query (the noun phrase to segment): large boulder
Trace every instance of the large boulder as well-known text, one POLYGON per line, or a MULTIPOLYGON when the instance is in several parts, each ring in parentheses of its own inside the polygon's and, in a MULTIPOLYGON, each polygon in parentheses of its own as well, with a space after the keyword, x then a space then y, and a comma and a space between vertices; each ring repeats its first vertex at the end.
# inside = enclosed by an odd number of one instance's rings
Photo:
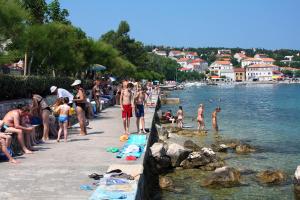
POLYGON ((239 171, 231 167, 225 166, 226 167, 218 168, 209 176, 201 183, 201 186, 206 187, 218 188, 219 187, 232 187, 239 186, 240 184, 241 176, 239 171))
POLYGON ((296 200, 300 199, 300 164, 299 167, 298 165, 294 175, 294 181, 293 179, 294 187, 295 199, 298 199, 296 200))
POLYGON ((201 151, 195 152, 190 153, 188 157, 183 161, 181 162, 180 166, 181 166, 186 169, 197 168, 199 168, 205 170, 213 170, 218 167, 220 166, 224 166, 224 162, 221 162, 221 159, 217 157, 214 151, 211 150, 213 149, 207 148, 202 148, 201 151))
POLYGON ((172 166, 175 167, 179 167, 181 162, 187 158, 191 151, 186 149, 182 146, 178 144, 174 143, 173 143, 169 145, 168 144, 168 149, 166 153, 166 155, 170 157, 171 158, 172 166))
POLYGON ((240 154, 244 154, 251 153, 256 151, 255 148, 254 148, 248 144, 241 144, 237 145, 235 149, 236 151, 236 153, 240 154))
POLYGON ((184 147, 193 151, 200 151, 202 148, 192 141, 190 140, 186 140, 184 143, 184 147))
POLYGON ((169 139, 169 132, 164 126, 159 132, 159 139, 163 141, 167 141, 165 140, 169 139))
POLYGON ((151 155, 156 158, 159 158, 166 155, 166 151, 164 147, 164 144, 162 143, 155 143, 150 147, 151 153, 151 155))
POLYGON ((266 171, 259 172, 256 176, 258 180, 261 184, 280 184, 286 181, 287 180, 287 176, 286 175, 283 171, 279 170, 264 170, 266 171))

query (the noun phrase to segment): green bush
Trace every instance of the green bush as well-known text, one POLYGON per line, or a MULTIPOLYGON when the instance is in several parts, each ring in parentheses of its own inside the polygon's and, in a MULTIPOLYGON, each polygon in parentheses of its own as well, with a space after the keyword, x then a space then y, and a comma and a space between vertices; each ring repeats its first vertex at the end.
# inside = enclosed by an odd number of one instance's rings
MULTIPOLYGON (((52 85, 69 90, 71 90, 71 85, 74 80, 73 78, 65 77, 59 77, 53 78, 55 77, 35 76, 26 76, 28 77, 20 76, 16 76, 0 74, 0 100, 7 100, 23 98, 28 98, 30 93, 30 92, 38 94, 45 96, 50 94, 50 88, 52 85)), ((84 88, 90 89, 92 85, 92 81, 83 81, 84 88)))

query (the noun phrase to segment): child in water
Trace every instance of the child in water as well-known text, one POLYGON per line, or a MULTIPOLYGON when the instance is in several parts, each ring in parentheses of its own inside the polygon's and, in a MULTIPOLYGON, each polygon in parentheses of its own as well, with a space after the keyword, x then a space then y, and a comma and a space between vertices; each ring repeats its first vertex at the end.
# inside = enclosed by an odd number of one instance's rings
POLYGON ((183 126, 183 121, 184 115, 182 106, 179 106, 179 110, 177 112, 177 124, 178 128, 181 128, 182 130, 183 126))
POLYGON ((57 142, 59 142, 60 141, 61 133, 64 132, 64 142, 67 142, 67 136, 68 132, 67 131, 68 125, 68 121, 70 109, 70 106, 68 104, 69 100, 66 96, 64 99, 63 97, 63 104, 58 106, 56 110, 56 111, 59 115, 58 119, 59 123, 59 129, 58 133, 57 142))

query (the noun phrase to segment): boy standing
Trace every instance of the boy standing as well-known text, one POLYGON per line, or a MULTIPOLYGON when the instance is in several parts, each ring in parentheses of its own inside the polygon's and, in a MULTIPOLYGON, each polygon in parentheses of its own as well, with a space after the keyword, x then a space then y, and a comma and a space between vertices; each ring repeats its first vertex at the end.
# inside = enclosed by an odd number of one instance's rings
POLYGON ((218 107, 214 110, 216 111, 213 111, 212 116, 212 128, 216 131, 218 131, 219 130, 217 122, 217 113, 221 111, 221 109, 222 108, 218 107))
POLYGON ((144 110, 144 107, 146 103, 146 89, 144 88, 140 90, 139 90, 136 95, 134 99, 135 111, 136 116, 136 120, 137 130, 139 134, 143 132, 144 133, 146 133, 145 128, 144 110), (140 126, 141 124, 141 128, 140 126))
POLYGON ((124 81, 123 84, 123 88, 121 92, 120 99, 120 103, 122 111, 123 127, 124 125, 125 134, 128 134, 129 136, 130 119, 132 116, 132 93, 128 86, 128 81, 124 81))

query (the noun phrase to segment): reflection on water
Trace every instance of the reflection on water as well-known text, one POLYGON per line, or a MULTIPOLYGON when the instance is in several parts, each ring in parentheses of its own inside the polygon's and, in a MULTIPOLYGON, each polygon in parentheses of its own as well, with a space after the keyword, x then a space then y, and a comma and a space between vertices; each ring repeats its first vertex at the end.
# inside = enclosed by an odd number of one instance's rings
MULTIPOLYGON (((193 119, 197 116, 197 108, 200 103, 205 103, 205 122, 209 131, 208 136, 193 138, 194 141, 201 145, 206 145, 214 142, 219 138, 211 132, 211 113, 219 105, 222 109, 218 116, 218 120, 220 128, 219 136, 223 138, 235 138, 247 141, 261 150, 257 153, 249 155, 241 155, 230 154, 224 155, 227 164, 240 169, 249 169, 257 171, 268 169, 281 169, 291 177, 300 161, 300 85, 251 85, 249 86, 232 86, 224 87, 212 86, 192 87, 182 91, 178 91, 171 93, 171 97, 179 97, 186 116, 185 123, 192 126, 197 127, 196 123, 193 119)), ((207 189, 201 188, 199 183, 206 173, 196 170, 180 170, 168 175, 174 178, 176 183, 185 187, 185 194, 178 194, 167 192, 163 193, 163 199, 293 199, 292 182, 282 186, 278 186, 268 187, 257 184, 255 180, 255 175, 242 176, 245 186, 235 188, 215 189, 207 189)), ((175 114, 177 107, 171 106, 164 106, 163 109, 172 109, 175 114)), ((179 143, 183 143, 184 139, 176 137, 179 143)))

